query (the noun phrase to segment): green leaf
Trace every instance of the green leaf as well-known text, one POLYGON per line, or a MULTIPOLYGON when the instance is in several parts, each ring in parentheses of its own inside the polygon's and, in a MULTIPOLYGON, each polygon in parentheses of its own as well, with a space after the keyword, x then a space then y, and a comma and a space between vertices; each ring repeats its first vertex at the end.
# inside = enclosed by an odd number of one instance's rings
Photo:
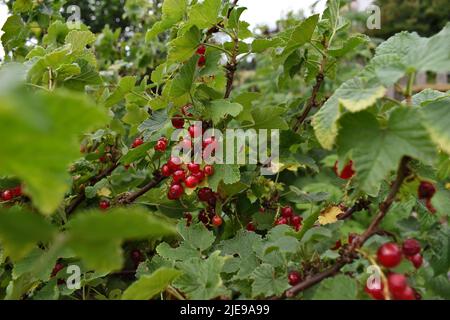
POLYGON ((346 82, 337 90, 335 94, 339 98, 339 103, 352 112, 357 112, 365 109, 369 107, 374 104, 377 100, 385 95, 386 89, 382 86, 378 84, 374 83, 368 83, 365 79, 361 78, 355 78, 346 82))
POLYGON ((186 11, 187 5, 187 0, 164 0, 162 7, 162 16, 161 20, 154 24, 151 29, 147 31, 145 39, 148 42, 160 33, 170 28, 182 19, 186 11))
POLYGON ((250 277, 255 280, 252 285, 252 296, 255 297, 261 296, 265 297, 276 296, 280 296, 286 290, 290 287, 287 280, 287 276, 284 274, 278 274, 272 265, 265 263, 255 269, 250 277))
POLYGON ((242 112, 243 106, 238 103, 233 103, 226 100, 215 100, 211 102, 208 111, 209 115, 212 120, 214 125, 216 125, 219 123, 229 115, 236 117, 242 112))
POLYGON ((174 281, 174 286, 178 288, 191 299, 198 300, 207 300, 215 298, 226 293, 220 274, 222 270, 227 257, 221 257, 219 251, 214 251, 208 258, 204 260, 197 258, 190 259, 177 263, 177 268, 181 270, 184 273, 174 281))
POLYGON ((239 181, 241 177, 239 167, 238 165, 216 164, 215 166, 214 175, 208 178, 210 188, 214 191, 217 191, 219 185, 222 181, 226 184, 231 184, 235 183, 239 181))
POLYGON ((71 184, 67 170, 68 166, 75 160, 80 157, 78 139, 79 135, 105 123, 107 119, 105 112, 93 105, 84 95, 60 91, 4 96, 0 100, 0 138, 2 142, 0 146, 0 174, 14 175, 23 180, 26 186, 25 192, 32 198, 33 204, 45 214, 51 214, 60 204, 71 184))
POLYGON ((413 33, 401 32, 390 38, 379 46, 376 53, 377 56, 389 54, 394 54, 400 57, 401 61, 405 66, 405 71, 412 70, 417 72, 422 71, 426 71, 441 72, 450 70, 450 22, 439 33, 429 38, 420 37, 417 33, 413 33))
POLYGON ((189 13, 189 24, 196 25, 199 29, 203 29, 208 28, 216 24, 222 2, 221 0, 204 0, 203 2, 199 2, 192 7, 189 13))
POLYGON ((233 101, 243 106, 243 111, 236 117, 236 121, 237 120, 244 123, 247 122, 254 124, 254 120, 252 114, 253 106, 253 102, 258 100, 261 96, 261 94, 260 93, 252 92, 245 92, 236 97, 233 101))
POLYGON ((1 41, 5 51, 9 51, 17 47, 24 45, 28 34, 28 29, 19 15, 10 15, 7 19, 3 26, 2 30, 4 33, 1 37, 1 41))
POLYGON ((356 48, 363 44, 364 44, 370 41, 370 39, 368 36, 361 34, 351 35, 348 39, 344 39, 344 43, 339 46, 334 46, 330 48, 329 47, 328 53, 332 56, 336 58, 342 57, 343 56, 352 51, 356 48))
POLYGON ((147 155, 147 152, 155 146, 155 142, 147 142, 140 146, 129 150, 128 153, 121 157, 119 162, 124 165, 128 165, 134 162, 143 158, 147 155))
POLYGON ((77 255, 81 257, 88 268, 91 268, 99 272, 107 272, 121 269, 124 260, 122 255, 121 244, 124 240, 133 240, 149 238, 157 238, 168 235, 174 234, 175 230, 171 225, 143 209, 135 207, 126 209, 122 208, 111 210, 106 214, 96 211, 92 211, 77 215, 66 225, 70 236, 69 245, 77 255))
POLYGON ((285 109, 281 107, 259 107, 252 110, 252 116, 254 120, 254 124, 251 128, 258 129, 275 129, 286 130, 290 128, 282 116, 286 113, 285 109))
POLYGON ((315 300, 357 300, 357 280, 348 276, 342 275, 338 275, 324 280, 317 286, 317 288, 314 293, 313 298, 315 300))
POLYGON ((431 162, 435 154, 435 147, 431 142, 428 133, 422 124, 418 110, 404 107, 399 107, 392 112, 386 127, 382 127, 373 114, 365 112, 344 115, 340 121, 341 128, 338 138, 338 152, 342 160, 352 151, 352 157, 357 174, 356 178, 361 189, 370 195, 377 196, 381 183, 391 171, 396 170, 400 161, 403 156, 409 156, 427 163, 431 162))
POLYGON ((153 113, 150 117, 150 118, 143 122, 138 128, 140 132, 142 132, 148 136, 152 135, 163 128, 167 123, 168 122, 168 118, 167 109, 162 109, 154 112, 153 113))
POLYGON ((14 13, 21 13, 29 11, 33 8, 33 1, 31 0, 15 0, 13 4, 13 9, 14 13))
POLYGON ((36 214, 28 212, 16 207, 9 209, 0 209, 0 241, 5 251, 5 256, 9 256, 14 260, 18 260, 26 256, 38 243, 50 241, 55 234, 56 230, 45 218, 36 214))
POLYGON ((215 240, 215 236, 214 236, 213 232, 209 231, 203 224, 198 224, 192 225, 188 227, 184 222, 180 222, 177 227, 179 233, 183 239, 185 243, 190 245, 190 246, 199 250, 203 251, 207 249, 212 245, 215 240))
POLYGON ((89 31, 87 31, 71 30, 67 35, 65 39, 65 43, 71 45, 71 49, 76 53, 80 53, 83 52, 87 45, 89 45, 95 42, 96 38, 95 34, 89 31))
POLYGON ((293 31, 290 39, 284 51, 283 55, 290 53, 295 50, 299 48, 305 44, 310 41, 313 35, 319 19, 319 15, 317 14, 309 17, 300 23, 293 31))
POLYGON ((193 85, 196 68, 197 61, 198 57, 194 56, 182 67, 180 71, 175 77, 172 82, 170 90, 170 96, 176 98, 182 96, 182 95, 191 93, 191 90, 193 85))
POLYGON ((430 134, 433 141, 443 150, 450 155, 450 120, 448 116, 450 109, 450 95, 424 104, 421 110, 422 115, 425 121, 424 124, 430 134))
POLYGON ((200 42, 200 31, 195 27, 193 27, 183 34, 168 43, 168 56, 167 60, 174 63, 177 62, 183 62, 189 59, 193 55, 197 48, 200 42))
POLYGON ((107 100, 105 102, 105 106, 109 108, 110 107, 118 103, 124 99, 126 94, 127 94, 134 90, 134 89, 136 82, 136 77, 132 76, 126 76, 120 80, 116 90, 115 90, 113 94, 109 96, 107 100))
POLYGON ((160 268, 154 272, 150 275, 143 275, 135 282, 129 287, 125 290, 122 296, 122 300, 150 300, 156 295, 165 290, 166 287, 175 279, 180 276, 181 272, 175 269, 165 268, 160 268))
POLYGON ((42 41, 44 45, 56 45, 65 43, 65 41, 66 37, 70 30, 69 29, 66 23, 62 22, 64 21, 57 20, 50 25, 48 29, 47 34, 45 34, 42 41))

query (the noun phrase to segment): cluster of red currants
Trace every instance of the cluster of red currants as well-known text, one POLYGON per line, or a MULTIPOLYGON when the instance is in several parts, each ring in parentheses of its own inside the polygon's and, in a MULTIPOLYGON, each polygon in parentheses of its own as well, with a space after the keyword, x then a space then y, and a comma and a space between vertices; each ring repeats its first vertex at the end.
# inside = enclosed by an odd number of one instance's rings
POLYGON ((185 165, 182 163, 181 159, 177 157, 171 156, 166 164, 163 165, 161 169, 161 174, 165 177, 172 177, 172 179, 168 194, 168 199, 173 200, 180 199, 184 192, 184 187, 191 189, 195 189, 199 184, 203 182, 205 178, 214 174, 214 168, 210 165, 206 165, 202 168, 200 164, 192 163, 185 165))
MULTIPOLYGON (((207 227, 219 227, 223 224, 223 220, 221 216, 217 215, 215 208, 219 195, 211 189, 207 187, 205 187, 198 190, 197 195, 199 200, 207 205, 206 209, 202 209, 198 215, 198 220, 203 223, 207 227)), ((187 226, 191 225, 193 218, 192 213, 187 212, 183 215, 186 220, 187 226)))
MULTIPOLYGON (((377 255, 377 259, 380 264, 381 265, 387 268, 393 268, 399 265, 404 255, 407 259, 411 261, 415 268, 420 268, 423 262, 423 259, 420 253, 421 249, 420 243, 414 239, 408 239, 404 241, 402 248, 400 248, 396 243, 387 243, 382 245, 378 250, 377 255)), ((419 293, 408 285, 407 278, 405 275, 393 272, 389 272, 387 278, 388 288, 390 293, 395 300, 413 300, 420 299, 419 293)), ((370 288, 366 285, 365 291, 376 300, 385 300, 384 290, 384 286, 381 281, 379 286, 376 288, 370 288)))
POLYGON ((338 169, 338 161, 335 162, 334 169, 335 174, 340 178, 345 180, 349 180, 350 179, 354 176, 355 172, 353 168, 353 161, 350 160, 346 165, 342 171, 343 172, 339 172, 338 169))
POLYGON ((281 209, 281 217, 279 218, 275 221, 275 225, 290 225, 297 231, 299 231, 302 225, 303 218, 301 216, 294 214, 294 210, 290 206, 286 206, 281 209))
POLYGON ((196 54, 200 56, 198 62, 197 61, 197 66, 200 68, 204 67, 206 63, 206 55, 205 57, 206 50, 206 46, 203 44, 197 48, 196 54))
POLYGON ((436 213, 436 209, 433 206, 431 201, 436 192, 436 188, 435 187, 432 183, 425 181, 421 181, 421 182, 418 189, 418 195, 419 199, 424 200, 425 200, 427 209, 432 213, 436 213))
POLYGON ((18 187, 13 187, 15 188, 5 190, 0 193, 0 197, 2 201, 10 201, 14 199, 15 198, 22 196, 22 187, 20 186, 16 186, 18 187))

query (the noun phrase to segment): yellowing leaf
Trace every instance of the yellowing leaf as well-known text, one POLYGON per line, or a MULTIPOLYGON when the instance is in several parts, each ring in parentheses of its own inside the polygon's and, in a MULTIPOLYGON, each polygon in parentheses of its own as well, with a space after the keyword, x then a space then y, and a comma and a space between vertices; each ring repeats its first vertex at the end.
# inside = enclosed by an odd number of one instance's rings
POLYGON ((111 194, 111 190, 105 187, 101 189, 97 192, 97 194, 98 196, 103 197, 109 197, 111 194))
POLYGON ((343 213, 342 209, 336 206, 335 206, 328 208, 323 211, 318 218, 319 223, 322 225, 330 224, 334 223, 338 221, 337 216, 343 213))

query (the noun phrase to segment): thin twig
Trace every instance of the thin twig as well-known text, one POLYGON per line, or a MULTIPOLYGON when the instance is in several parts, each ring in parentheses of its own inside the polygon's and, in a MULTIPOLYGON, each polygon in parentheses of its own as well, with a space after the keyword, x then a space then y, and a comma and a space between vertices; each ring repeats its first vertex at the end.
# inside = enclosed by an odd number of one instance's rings
MULTIPOLYGON (((72 201, 69 205, 65 210, 66 214, 68 215, 74 212, 79 205, 86 199, 85 192, 85 188, 83 188, 79 193, 72 201)), ((119 166, 119 162, 114 162, 109 168, 89 180, 88 186, 93 186, 100 181, 108 176, 119 166)))
MULTIPOLYGON (((318 94, 321 88, 325 78, 325 67, 327 63, 327 58, 324 54, 321 62, 319 72, 316 77, 316 81, 313 87, 311 96, 307 103, 305 108, 303 112, 297 118, 293 129, 296 133, 307 118, 313 107, 317 107, 319 105, 317 100, 318 94)), ((327 46, 326 41, 323 41, 326 53, 328 47, 327 46)))
POLYGON ((158 186, 158 185, 166 178, 159 173, 156 173, 153 179, 140 189, 135 192, 129 194, 125 197, 119 200, 119 203, 126 205, 132 203, 137 199, 152 189, 158 186))

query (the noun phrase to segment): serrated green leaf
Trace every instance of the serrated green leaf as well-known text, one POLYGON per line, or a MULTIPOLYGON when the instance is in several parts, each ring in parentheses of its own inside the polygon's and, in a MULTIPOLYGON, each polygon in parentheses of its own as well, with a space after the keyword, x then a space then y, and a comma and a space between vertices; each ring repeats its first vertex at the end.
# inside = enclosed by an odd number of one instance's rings
POLYGON ((338 275, 328 279, 323 280, 317 287, 314 293, 313 298, 315 300, 357 300, 357 281, 349 276, 342 275, 338 275))
POLYGON ((188 227, 184 222, 180 222, 177 227, 179 233, 183 239, 185 243, 190 245, 190 246, 199 250, 203 251, 207 249, 212 245, 215 240, 215 236, 214 236, 213 232, 209 231, 203 224, 198 224, 192 225, 188 227))
POLYGON ((282 115, 286 113, 285 109, 281 107, 258 107, 253 109, 252 116, 254 120, 254 124, 251 128, 258 129, 272 129, 287 130, 289 127, 282 115))
POLYGON ((432 139, 438 146, 440 148, 449 154, 450 154, 450 120, 448 116, 450 109, 450 95, 424 104, 421 110, 422 115, 425 121, 424 124, 430 134, 432 139))
POLYGON ((181 272, 175 269, 165 268, 160 268, 154 272, 150 275, 143 275, 135 282, 125 290, 122 296, 121 300, 148 300, 152 298, 156 295, 163 291, 173 280, 180 276, 181 272))
POLYGON ((215 171, 213 176, 209 177, 208 181, 209 185, 213 191, 217 191, 219 185, 222 181, 226 184, 231 184, 235 183, 239 181, 241 177, 239 167, 238 165, 217 164, 213 167, 215 167, 215 171))
POLYGON ((28 212, 16 207, 9 209, 0 209, 0 238, 5 256, 9 256, 14 260, 18 260, 24 257, 40 242, 50 241, 56 233, 56 229, 43 217, 33 213, 28 212))
POLYGON ((233 103, 226 100, 215 100, 211 102, 211 103, 208 109, 208 113, 215 126, 219 123, 229 115, 235 117, 239 115, 243 110, 243 106, 238 103, 233 103))
POLYGON ((167 60, 174 63, 177 62, 183 62, 189 59, 193 55, 197 48, 200 42, 200 31, 195 27, 193 27, 183 34, 168 43, 168 56, 167 60))
POLYGON ((164 0, 162 7, 162 16, 161 20, 154 24, 151 29, 147 31, 145 39, 148 42, 160 33, 170 28, 182 19, 186 11, 187 5, 187 0, 164 0))
POLYGON ((125 98, 125 95, 129 93, 134 89, 136 82, 136 77, 132 76, 126 76, 120 80, 118 85, 116 89, 113 94, 111 94, 105 102, 105 106, 109 108, 110 107, 118 103, 125 98))
POLYGON ((188 20, 190 24, 195 25, 200 29, 208 28, 212 26, 217 22, 220 9, 222 2, 221 0, 204 0, 203 2, 199 2, 193 5, 189 13, 189 18, 188 20))
POLYGON ((174 286, 178 288, 187 295, 190 299, 201 300, 206 300, 215 298, 226 293, 220 274, 227 258, 220 256, 220 251, 214 251, 207 259, 203 260, 198 258, 190 259, 177 263, 176 267, 184 273, 174 281, 174 286))
POLYGON ((381 182, 391 172, 396 170, 403 156, 409 156, 427 163, 431 162, 435 153, 435 148, 430 139, 428 133, 421 123, 421 117, 417 110, 403 107, 393 110, 386 127, 381 127, 376 118, 370 112, 362 112, 343 116, 340 121, 341 128, 338 138, 338 152, 342 160, 352 151, 352 157, 357 174, 356 178, 361 189, 374 197, 378 194, 381 182))
POLYGON ((252 285, 252 297, 264 296, 262 297, 279 296, 286 290, 290 287, 287 280, 287 275, 283 274, 278 274, 272 265, 264 263, 254 270, 254 271, 251 275, 251 277, 254 281, 252 285))
POLYGON ((77 215, 66 225, 70 236, 69 245, 77 255, 81 257, 85 263, 87 267, 100 272, 107 272, 121 269, 124 260, 122 255, 121 244, 124 240, 133 240, 148 238, 157 238, 168 235, 174 234, 175 230, 171 225, 155 216, 151 213, 139 207, 123 209, 122 208, 111 210, 106 214, 96 211, 92 211, 77 215))
POLYGON ((172 82, 170 90, 170 96, 176 98, 181 96, 185 94, 189 94, 191 91, 193 85, 196 68, 197 61, 198 57, 194 56, 182 67, 180 71, 175 77, 172 82))
POLYGON ((94 105, 83 95, 60 90, 49 93, 43 92, 32 94, 11 95, 2 97, 0 101, 0 139, 4 142, 0 143, 0 173, 14 175, 20 178, 26 185, 25 193, 32 197, 33 204, 44 214, 51 214, 60 204, 71 184, 67 170, 69 164, 80 156, 79 151, 78 139, 79 135, 105 123, 107 119, 105 112, 94 105), (27 147, 22 147, 26 141, 27 147))

